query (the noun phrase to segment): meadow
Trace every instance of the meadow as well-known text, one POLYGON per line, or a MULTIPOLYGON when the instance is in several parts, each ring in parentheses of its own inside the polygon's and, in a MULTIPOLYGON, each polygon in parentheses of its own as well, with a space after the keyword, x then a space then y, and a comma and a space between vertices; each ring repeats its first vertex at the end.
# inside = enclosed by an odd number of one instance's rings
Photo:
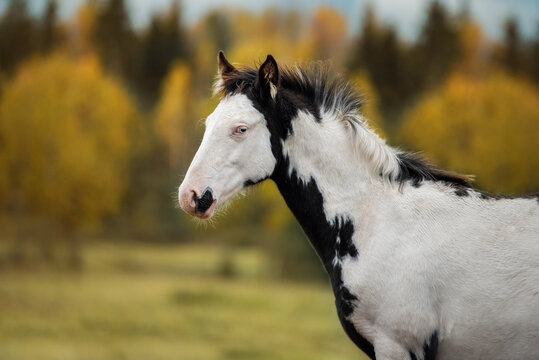
POLYGON ((223 248, 215 245, 149 245, 117 243, 93 243, 86 246, 84 269, 76 273, 51 269, 2 270, 0 274, 0 360, 40 359, 44 360, 77 359, 334 359, 362 359, 361 354, 348 339, 341 328, 335 310, 329 284, 277 281, 268 275, 268 259, 256 250, 246 249, 235 252, 231 261, 225 260, 223 248))

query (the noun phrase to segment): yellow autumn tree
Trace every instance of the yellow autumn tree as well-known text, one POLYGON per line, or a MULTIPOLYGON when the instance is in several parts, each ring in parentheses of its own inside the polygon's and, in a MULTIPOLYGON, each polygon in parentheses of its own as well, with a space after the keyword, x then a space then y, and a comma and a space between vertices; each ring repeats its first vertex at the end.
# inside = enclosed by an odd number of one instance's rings
POLYGON ((174 66, 165 79, 162 92, 161 97, 156 107, 155 116, 156 131, 158 135, 165 147, 168 154, 168 159, 169 167, 173 169, 187 166, 188 157, 192 155, 188 148, 192 143, 190 139, 193 132, 193 128, 197 128, 196 119, 192 118, 196 109, 195 98, 193 95, 193 89, 191 71, 188 66, 182 63, 179 63, 174 66))
POLYGON ((104 75, 96 59, 89 57, 79 60, 74 60, 63 54, 54 54, 47 58, 33 60, 22 66, 18 74, 5 87, 0 103, 0 195, 4 215, 13 216, 18 220, 31 217, 43 219, 61 228, 68 236, 81 226, 88 224, 97 224, 105 216, 117 211, 122 197, 129 183, 130 141, 132 132, 137 126, 137 111, 131 100, 116 82, 104 75))
POLYGON ((459 28, 458 38, 460 50, 460 57, 459 62, 456 67, 461 74, 474 75, 484 74, 489 68, 489 59, 485 54, 488 50, 489 45, 487 40, 482 33, 481 28, 474 22, 470 19, 466 19, 462 23, 459 28))
POLYGON ((311 36, 310 40, 314 43, 315 53, 315 57, 319 59, 332 59, 333 61, 340 62, 345 52, 344 53, 347 37, 347 21, 339 12, 327 7, 319 7, 316 11, 313 17, 310 32, 311 36))
POLYGON ((270 8, 259 15, 254 15, 244 12, 239 12, 232 17, 234 37, 234 41, 226 55, 229 60, 236 63, 253 66, 256 60, 263 61, 267 54, 271 54, 276 58, 279 63, 291 63, 297 61, 303 61, 312 59, 314 50, 313 42, 308 39, 306 34, 298 33, 297 27, 292 25, 294 19, 293 14, 286 14, 270 8))
POLYGON ((537 89, 526 83, 502 73, 495 73, 479 79, 460 74, 453 74, 438 92, 430 95, 405 114, 399 137, 408 147, 423 151, 441 165, 465 173, 475 174, 478 186, 489 191, 505 193, 515 193, 535 191, 539 190, 537 180, 539 173, 539 96, 537 89))
POLYGON ((72 25, 76 30, 70 40, 70 43, 75 50, 82 54, 89 54, 94 52, 95 48, 93 41, 93 34, 95 30, 97 13, 98 11, 98 3, 90 1, 81 6, 76 15, 74 24, 72 25))

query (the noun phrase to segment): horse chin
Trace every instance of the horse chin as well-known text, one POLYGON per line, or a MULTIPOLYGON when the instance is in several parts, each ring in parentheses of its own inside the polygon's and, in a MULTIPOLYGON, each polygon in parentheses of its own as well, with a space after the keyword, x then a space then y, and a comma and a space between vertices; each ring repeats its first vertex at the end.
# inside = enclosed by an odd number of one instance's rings
POLYGON ((219 208, 227 208, 229 204, 233 202, 233 200, 239 196, 243 193, 242 188, 242 186, 237 186, 227 191, 220 194, 218 198, 219 200, 219 208))

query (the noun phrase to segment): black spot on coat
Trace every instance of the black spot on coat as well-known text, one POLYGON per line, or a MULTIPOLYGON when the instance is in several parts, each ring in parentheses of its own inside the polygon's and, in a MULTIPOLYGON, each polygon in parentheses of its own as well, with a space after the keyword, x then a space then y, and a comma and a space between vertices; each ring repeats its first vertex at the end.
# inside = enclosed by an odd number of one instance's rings
POLYGON ((455 191, 455 193, 457 196, 464 197, 469 195, 468 189, 461 186, 458 186, 455 191))
POLYGON ((355 328, 348 318, 353 312, 356 301, 360 301, 344 284, 342 280, 342 270, 339 260, 334 265, 333 261, 336 256, 338 260, 345 256, 360 256, 351 239, 355 229, 350 219, 338 217, 329 223, 323 211, 323 198, 314 179, 306 183, 300 180, 295 170, 288 175, 289 160, 283 157, 280 162, 280 166, 276 168, 271 178, 275 181, 287 204, 299 222, 321 260, 329 275, 335 298, 335 302, 339 319, 345 331, 351 340, 366 354, 374 360, 374 348, 355 328))
MULTIPOLYGON (((425 340, 422 351, 423 351, 423 359, 426 360, 435 360, 437 354, 439 342, 438 335, 437 331, 434 331, 429 339, 425 340)), ((416 355, 411 351, 409 352, 411 360, 416 360, 418 359, 416 355)))

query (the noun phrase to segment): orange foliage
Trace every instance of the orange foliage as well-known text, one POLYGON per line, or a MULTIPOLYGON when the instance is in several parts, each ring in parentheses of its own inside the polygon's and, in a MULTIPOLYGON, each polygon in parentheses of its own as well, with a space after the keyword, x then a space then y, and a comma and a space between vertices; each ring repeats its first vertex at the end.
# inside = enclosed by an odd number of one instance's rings
POLYGON ((81 7, 76 16, 75 25, 77 29, 76 35, 75 47, 80 53, 85 54, 93 53, 94 49, 93 39, 92 37, 95 29, 95 25, 97 13, 97 3, 93 2, 87 2, 81 7))
POLYGON ((347 33, 347 23, 345 18, 338 12, 330 8, 319 7, 314 15, 312 26, 312 33, 317 49, 316 57, 322 59, 334 59, 340 55, 344 49, 347 33))
POLYGON ((459 63, 457 66, 458 71, 470 75, 474 74, 476 75, 483 74, 488 68, 488 57, 489 45, 486 39, 483 35, 481 29, 477 24, 470 20, 466 20, 461 26, 459 32, 459 39, 461 55, 459 63))

